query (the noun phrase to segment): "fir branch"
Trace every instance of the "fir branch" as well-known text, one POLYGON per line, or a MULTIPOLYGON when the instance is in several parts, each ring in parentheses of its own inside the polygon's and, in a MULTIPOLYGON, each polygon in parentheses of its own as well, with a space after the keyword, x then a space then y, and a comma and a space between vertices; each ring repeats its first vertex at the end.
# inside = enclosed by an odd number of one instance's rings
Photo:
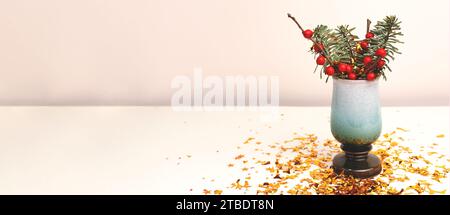
POLYGON ((396 16, 386 16, 383 20, 378 22, 375 26, 374 32, 377 37, 373 41, 373 49, 375 50, 379 48, 384 48, 388 52, 388 56, 393 60, 393 54, 395 53, 399 54, 398 49, 395 44, 399 43, 403 43, 396 37, 404 35, 399 31, 401 30, 400 25, 401 23, 396 16))
POLYGON ((333 58, 330 54, 331 50, 331 48, 334 44, 332 37, 334 35, 331 29, 324 25, 319 25, 314 29, 314 33, 312 38, 311 39, 315 44, 317 46, 321 47, 320 44, 324 47, 320 49, 320 54, 324 55, 327 59, 327 63, 332 64, 333 62, 333 58))
MULTIPOLYGON (((371 39, 371 50, 369 51, 372 55, 377 49, 381 48, 385 49, 387 53, 387 57, 383 59, 388 62, 395 59, 394 56, 395 53, 400 54, 396 45, 398 43, 403 43, 396 37, 404 35, 399 31, 401 30, 400 25, 401 22, 394 16, 386 16, 382 21, 378 21, 373 31, 376 37, 371 39)), ((366 68, 370 71, 372 70, 380 74, 386 81, 386 77, 384 73, 384 68, 378 70, 376 66, 377 64, 377 60, 381 58, 375 57, 374 61, 366 68)), ((386 63, 384 67, 391 71, 388 65, 386 63)))
POLYGON ((355 60, 355 56, 354 52, 353 47, 356 47, 356 43, 355 39, 357 39, 357 36, 356 36, 351 33, 354 29, 355 28, 350 28, 349 30, 349 25, 345 26, 342 25, 337 27, 336 31, 337 41, 336 51, 342 55, 339 61, 349 61, 346 63, 351 63, 355 60))

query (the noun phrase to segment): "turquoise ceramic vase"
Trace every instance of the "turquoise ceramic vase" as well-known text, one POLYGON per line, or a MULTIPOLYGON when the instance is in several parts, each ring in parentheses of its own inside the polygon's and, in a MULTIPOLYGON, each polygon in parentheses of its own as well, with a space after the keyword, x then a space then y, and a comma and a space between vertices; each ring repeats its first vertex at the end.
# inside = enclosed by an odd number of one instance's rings
POLYGON ((360 178, 366 178, 378 175, 381 171, 381 163, 378 157, 369 153, 372 148, 371 144, 377 140, 381 133, 382 124, 378 86, 378 79, 373 81, 359 80, 351 80, 339 79, 333 78, 333 89, 331 113, 331 130, 334 137, 341 143, 341 147, 344 152, 335 156, 333 160, 333 168, 335 172, 339 174, 343 173, 349 175, 360 178))

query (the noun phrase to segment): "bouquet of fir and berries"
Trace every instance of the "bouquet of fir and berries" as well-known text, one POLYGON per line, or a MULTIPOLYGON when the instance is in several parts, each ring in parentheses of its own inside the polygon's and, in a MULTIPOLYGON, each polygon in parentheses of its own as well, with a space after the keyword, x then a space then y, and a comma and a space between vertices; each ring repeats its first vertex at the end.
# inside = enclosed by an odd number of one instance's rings
POLYGON ((367 28, 365 38, 361 39, 352 33, 356 29, 345 25, 338 26, 336 29, 331 29, 325 25, 319 25, 313 30, 303 29, 294 17, 289 14, 287 16, 294 21, 300 29, 304 37, 312 42, 311 52, 315 54, 317 66, 314 71, 320 66, 320 78, 323 74, 327 75, 327 81, 330 76, 340 79, 361 80, 374 80, 381 76, 386 80, 385 69, 392 71, 387 64, 394 59, 394 55, 400 53, 396 45, 402 42, 397 38, 403 35, 400 31, 400 22, 396 16, 387 16, 381 21, 377 22, 373 29, 370 29, 371 21, 367 19, 367 28))

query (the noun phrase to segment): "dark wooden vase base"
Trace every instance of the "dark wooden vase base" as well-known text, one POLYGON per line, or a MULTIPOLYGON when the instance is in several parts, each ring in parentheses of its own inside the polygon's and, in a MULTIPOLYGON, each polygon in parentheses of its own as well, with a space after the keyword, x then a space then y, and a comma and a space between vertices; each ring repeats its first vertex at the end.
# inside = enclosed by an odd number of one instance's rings
POLYGON ((335 173, 340 174, 344 174, 359 178, 368 178, 373 177, 377 175, 381 172, 382 168, 380 159, 375 155, 369 153, 372 148, 372 144, 359 145, 361 144, 341 144, 341 148, 344 152, 336 155, 333 159, 333 168, 335 173))

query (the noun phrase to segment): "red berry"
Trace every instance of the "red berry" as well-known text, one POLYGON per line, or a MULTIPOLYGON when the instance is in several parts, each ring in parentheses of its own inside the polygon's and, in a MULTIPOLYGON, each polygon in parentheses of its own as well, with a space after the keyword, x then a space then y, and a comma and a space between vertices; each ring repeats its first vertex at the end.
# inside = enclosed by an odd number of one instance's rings
POLYGON ((362 41, 360 44, 361 48, 366 49, 367 49, 369 45, 366 41, 362 41))
POLYGON ((316 59, 316 63, 319 65, 324 65, 326 60, 326 58, 322 55, 320 56, 316 59))
POLYGON ((308 30, 303 31, 303 36, 308 39, 310 39, 313 35, 313 31, 308 29, 308 30))
POLYGON ((369 32, 364 36, 368 39, 373 38, 375 35, 371 32, 369 32))
POLYGON ((316 53, 318 53, 324 50, 324 48, 323 44, 315 44, 314 43, 313 48, 316 53))
POLYGON ((377 67, 381 69, 385 64, 385 61, 381 59, 377 61, 377 67))
POLYGON ((346 72, 347 70, 347 64, 343 63, 339 63, 338 68, 339 71, 342 72, 346 72))
POLYGON ((327 68, 326 66, 325 73, 330 76, 334 75, 335 71, 333 67, 332 66, 328 66, 327 68))
POLYGON ((364 65, 368 65, 372 60, 373 59, 369 56, 365 56, 363 59, 363 61, 364 65))
POLYGON ((351 80, 356 80, 357 77, 355 73, 351 72, 349 73, 348 74, 348 78, 351 80))
POLYGON ((386 50, 382 48, 380 48, 376 50, 375 55, 380 56, 378 57, 384 58, 387 54, 386 50))
POLYGON ((353 66, 352 65, 348 65, 347 63, 346 67, 346 71, 349 73, 353 72, 353 66))
POLYGON ((367 73, 367 80, 371 81, 375 79, 376 77, 375 73, 371 72, 367 73))

